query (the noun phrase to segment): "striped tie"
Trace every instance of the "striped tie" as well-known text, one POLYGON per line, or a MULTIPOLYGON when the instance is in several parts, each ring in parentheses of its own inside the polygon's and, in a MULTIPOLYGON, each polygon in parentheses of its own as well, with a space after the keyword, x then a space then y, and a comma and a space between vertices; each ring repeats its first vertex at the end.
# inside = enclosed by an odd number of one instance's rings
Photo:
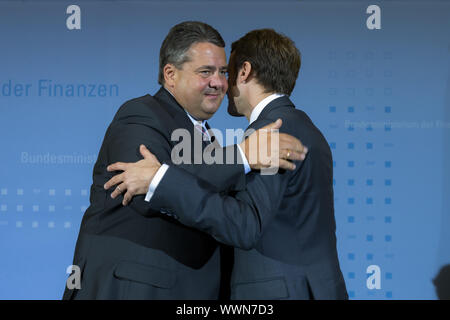
POLYGON ((208 133, 206 129, 201 124, 197 123, 195 124, 195 128, 201 132, 203 137, 203 140, 206 141, 210 141, 210 138, 208 133))

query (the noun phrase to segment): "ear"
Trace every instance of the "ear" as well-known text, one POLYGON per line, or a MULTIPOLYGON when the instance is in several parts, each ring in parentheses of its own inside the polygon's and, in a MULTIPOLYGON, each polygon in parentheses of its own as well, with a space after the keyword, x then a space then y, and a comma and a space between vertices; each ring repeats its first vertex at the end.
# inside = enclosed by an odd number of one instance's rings
POLYGON ((251 63, 247 61, 245 61, 239 71, 238 78, 241 83, 244 83, 249 81, 250 79, 251 69, 252 71, 251 63))
POLYGON ((175 84, 177 70, 175 66, 171 64, 166 64, 163 69, 163 72, 165 83, 167 86, 173 88, 175 84))

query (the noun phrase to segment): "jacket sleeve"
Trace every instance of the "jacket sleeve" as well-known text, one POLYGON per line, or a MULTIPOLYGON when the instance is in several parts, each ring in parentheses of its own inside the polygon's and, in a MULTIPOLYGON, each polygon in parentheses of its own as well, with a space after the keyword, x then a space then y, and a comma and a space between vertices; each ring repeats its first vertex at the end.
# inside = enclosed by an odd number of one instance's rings
MULTIPOLYGON (((192 174, 210 184, 212 189, 219 192, 221 191, 242 190, 245 188, 246 178, 244 166, 237 145, 233 145, 222 148, 221 146, 211 144, 210 147, 214 150, 210 153, 217 156, 215 159, 216 163, 206 164, 180 164, 176 166, 192 174)), ((174 166, 170 160, 166 163, 171 166, 174 166)))
POLYGON ((238 192, 219 192, 212 190, 210 186, 186 171, 176 167, 170 167, 156 189, 150 202, 150 207, 155 210, 173 216, 183 224, 193 227, 210 234, 217 240, 228 245, 247 250, 255 247, 266 226, 277 212, 288 184, 289 173, 284 171, 274 175, 262 175, 256 172, 252 172, 247 175, 246 189, 238 192))
MULTIPOLYGON (((152 117, 145 117, 142 115, 137 116, 117 117, 108 130, 107 159, 108 165, 117 162, 136 162, 142 159, 139 149, 139 145, 143 144, 162 162, 170 160, 170 146, 169 142, 162 131, 152 117)), ((150 210, 144 196, 140 195, 134 197, 129 204, 134 210, 143 215, 152 216, 159 213, 150 210)), ((116 171, 107 173, 107 180, 113 176, 122 172, 116 171)), ((123 195, 113 200, 109 198, 108 200, 122 202, 124 196, 123 195)), ((107 193, 108 198, 114 189, 112 187, 107 193)))
MULTIPOLYGON (((221 165, 217 164, 210 165, 204 164, 186 164, 174 165, 171 160, 171 144, 167 134, 159 121, 153 115, 148 114, 130 115, 122 117, 118 116, 108 130, 107 136, 108 138, 107 153, 108 165, 117 162, 135 162, 141 160, 142 157, 139 151, 139 146, 143 144, 156 156, 161 163, 165 163, 196 175, 206 183, 210 184, 210 188, 217 191, 221 191, 235 189, 242 189, 245 184, 245 175, 243 165, 238 163, 221 165)), ((148 202, 145 201, 145 195, 134 196, 129 205, 142 215, 150 216, 156 213, 150 209, 148 202)), ((121 172, 107 173, 108 179, 121 172)), ((122 202, 123 196, 117 198, 122 202)), ((109 196, 113 189, 108 191, 109 196)), ((236 146, 231 146, 230 148, 236 148, 236 146)))

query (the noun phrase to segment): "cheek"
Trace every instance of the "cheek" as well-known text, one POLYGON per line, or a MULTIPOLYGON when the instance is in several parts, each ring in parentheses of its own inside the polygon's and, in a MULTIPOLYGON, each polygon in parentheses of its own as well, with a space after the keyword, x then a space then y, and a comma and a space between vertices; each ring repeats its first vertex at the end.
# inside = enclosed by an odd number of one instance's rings
POLYGON ((191 79, 184 84, 184 89, 189 100, 193 103, 196 101, 201 101, 204 97, 203 93, 206 87, 206 86, 202 81, 198 80, 191 79))
POLYGON ((200 78, 192 81, 191 82, 191 87, 193 90, 194 91, 198 93, 203 93, 206 89, 208 87, 209 83, 210 82, 205 79, 200 78))

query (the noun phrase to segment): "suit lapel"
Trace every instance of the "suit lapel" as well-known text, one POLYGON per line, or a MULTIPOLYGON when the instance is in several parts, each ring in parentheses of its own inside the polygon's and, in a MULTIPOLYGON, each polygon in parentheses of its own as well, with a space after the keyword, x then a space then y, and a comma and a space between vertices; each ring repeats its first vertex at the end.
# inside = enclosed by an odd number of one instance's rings
MULTIPOLYGON (((153 96, 172 117, 174 121, 172 125, 169 129, 171 133, 175 130, 180 128, 188 130, 191 138, 192 147, 194 147, 194 139, 202 139, 202 150, 211 142, 209 141, 203 141, 202 137, 202 133, 197 130, 194 126, 192 122, 187 115, 186 111, 164 87, 161 87, 159 91, 153 96)), ((206 124, 208 130, 210 125, 206 124)))
POLYGON ((179 128, 185 128, 192 131, 193 127, 192 123, 188 117, 185 110, 178 103, 175 99, 165 88, 161 87, 160 89, 154 96, 162 106, 172 117, 179 128))

